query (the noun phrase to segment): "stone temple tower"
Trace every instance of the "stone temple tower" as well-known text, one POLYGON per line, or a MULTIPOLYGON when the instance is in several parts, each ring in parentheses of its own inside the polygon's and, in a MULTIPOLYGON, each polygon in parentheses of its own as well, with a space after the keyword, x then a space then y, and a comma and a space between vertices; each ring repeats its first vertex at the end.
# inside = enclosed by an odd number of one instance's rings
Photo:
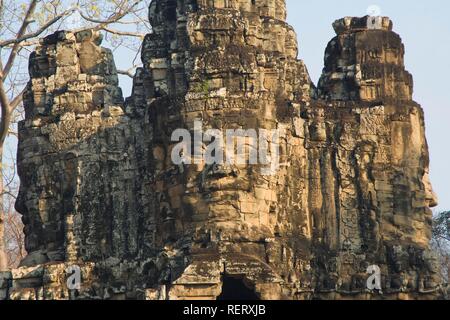
POLYGON ((285 0, 153 0, 148 13, 154 31, 146 36, 142 48, 142 67, 135 73, 132 96, 123 100, 111 51, 101 47, 101 35, 94 32, 58 32, 44 39, 30 58, 30 79, 25 96, 26 119, 20 124, 19 155, 20 192, 16 206, 25 224, 27 255, 20 268, 0 274, 0 299, 217 299, 240 298, 269 299, 437 299, 443 294, 435 260, 428 247, 431 235, 431 207, 437 204, 428 177, 429 161, 422 108, 412 100, 413 79, 403 66, 404 47, 390 20, 382 17, 346 18, 333 23, 337 34, 327 47, 323 74, 317 87, 312 84, 303 61, 299 60, 296 33, 286 22, 285 0), (245 132, 280 132, 277 142, 259 138, 255 148, 251 136, 246 136, 244 156, 258 155, 258 163, 221 162, 209 163, 196 150, 208 152, 210 143, 221 139, 216 133, 229 130, 245 132), (198 138, 185 145, 182 163, 173 162, 179 143, 171 138, 181 128, 198 138), (379 270, 381 290, 367 286, 368 270, 379 270), (275 167, 271 150, 268 163, 259 152, 263 144, 277 147, 275 167), (67 287, 67 276, 75 270, 81 273, 80 287, 67 287))

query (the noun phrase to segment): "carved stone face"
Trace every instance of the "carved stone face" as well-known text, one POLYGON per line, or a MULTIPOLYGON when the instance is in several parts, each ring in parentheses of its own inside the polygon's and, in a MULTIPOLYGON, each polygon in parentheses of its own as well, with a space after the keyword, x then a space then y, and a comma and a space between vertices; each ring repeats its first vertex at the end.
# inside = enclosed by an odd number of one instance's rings
MULTIPOLYGON (((285 222, 290 212, 299 211, 298 219, 303 220, 302 232, 307 233, 310 229, 306 218, 300 217, 300 212, 304 212, 306 200, 301 191, 306 168, 301 163, 305 154, 303 140, 303 127, 300 123, 295 129, 292 119, 287 120, 278 116, 276 111, 277 103, 262 93, 264 104, 259 106, 256 98, 244 105, 238 105, 234 110, 223 110, 211 112, 205 109, 201 113, 203 130, 204 134, 209 128, 219 130, 223 135, 223 150, 215 150, 223 153, 223 163, 205 163, 205 159, 191 164, 176 165, 171 159, 172 151, 178 144, 170 142, 169 147, 158 146, 153 149, 156 160, 156 168, 161 168, 156 185, 160 187, 160 215, 167 235, 172 234, 174 239, 193 231, 201 240, 204 236, 213 241, 260 241, 273 237, 285 228, 285 222), (245 141, 243 158, 246 163, 236 162, 240 151, 236 145, 234 150, 229 149, 227 130, 248 129, 244 138, 233 139, 241 142, 245 141), (227 163, 229 154, 235 154, 234 162, 227 163), (255 106, 254 110, 245 109, 248 105, 255 106), (277 131, 282 136, 276 137, 271 135, 277 131), (253 162, 255 154, 257 162, 253 162), (270 147, 264 152, 264 147, 270 147), (250 133, 257 133, 256 137, 250 133), (297 192, 292 191, 297 188, 297 192)), ((209 155, 211 142, 204 142, 199 146, 209 155)), ((193 128, 192 123, 181 121, 180 127, 193 128)), ((194 160, 188 157, 187 164, 194 160)), ((191 137, 196 134, 191 130, 191 137)), ((195 147, 190 152, 194 153, 195 147)))
POLYGON ((423 183, 425 187, 426 197, 426 199, 428 203, 428 207, 433 208, 431 207, 436 207, 438 203, 438 198, 433 189, 430 179, 429 173, 427 171, 423 177, 423 183))
MULTIPOLYGON (((158 92, 151 106, 157 113, 150 120, 154 128, 155 182, 157 239, 165 244, 193 234, 194 241, 243 241, 258 242, 292 230, 298 233, 308 234, 311 228, 306 217, 307 195, 305 188, 307 173, 303 123, 298 121, 300 112, 300 99, 308 100, 311 83, 305 66, 297 58, 297 44, 295 34, 287 24, 262 18, 269 16, 285 19, 285 1, 268 1, 266 5, 249 6, 247 1, 227 1, 225 8, 240 8, 241 12, 230 10, 217 11, 213 14, 203 14, 196 11, 186 14, 186 18, 171 22, 161 18, 174 10, 162 1, 155 1, 154 6, 162 6, 157 10, 150 10, 151 19, 155 32, 143 48, 144 63, 158 92), (258 141, 245 149, 247 163, 207 163, 197 160, 192 164, 179 165, 172 162, 171 155, 179 140, 171 142, 171 134, 178 129, 187 129, 192 133, 189 145, 194 144, 194 121, 201 120, 203 133, 207 130, 219 130, 225 135, 227 130, 255 130, 258 141), (279 130, 285 132, 277 149, 281 156, 267 160, 260 156, 261 130, 279 130), (248 155, 257 153, 256 163, 248 164, 248 155), (158 41, 166 44, 168 55, 157 46, 158 41), (273 39, 268 41, 261 40, 270 34, 273 39), (175 28, 181 32, 175 33, 167 31, 175 28), (187 44, 196 50, 189 50, 187 44)), ((199 10, 212 6, 222 8, 223 2, 199 1, 199 10)), ((201 148, 207 151, 211 142, 203 141, 201 148)), ((181 6, 176 8, 180 15, 184 10, 181 6)))

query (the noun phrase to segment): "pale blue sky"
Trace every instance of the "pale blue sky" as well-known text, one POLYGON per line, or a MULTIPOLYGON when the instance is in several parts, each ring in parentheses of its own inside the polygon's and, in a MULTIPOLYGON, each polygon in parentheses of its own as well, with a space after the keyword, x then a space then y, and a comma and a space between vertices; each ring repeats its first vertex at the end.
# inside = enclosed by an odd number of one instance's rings
MULTIPOLYGON (((415 82, 415 100, 421 104, 425 111, 427 135, 430 148, 431 162, 431 177, 434 188, 439 197, 440 206, 435 210, 450 210, 450 149, 450 29, 450 2, 446 0, 413 1, 409 0, 338 0, 303 1, 297 0, 287 0, 288 10, 288 21, 296 30, 298 37, 300 52, 299 57, 305 61, 308 67, 312 79, 316 84, 322 70, 324 53, 327 44, 335 35, 331 25, 334 20, 346 16, 364 16, 370 6, 377 5, 381 10, 381 14, 391 17, 394 23, 394 31, 400 34, 406 47, 406 67, 413 74, 415 82)), ((125 67, 129 64, 130 55, 117 52, 115 56, 117 65, 125 67)), ((125 95, 129 95, 131 82, 121 76, 121 82, 125 95)))
POLYGON ((431 177, 434 188, 439 197, 439 207, 435 210, 450 210, 450 32, 450 0, 440 0, 415 1, 407 0, 368 0, 331 0, 309 1, 287 0, 288 10, 288 21, 295 29, 298 35, 300 51, 300 58, 306 62, 313 81, 317 83, 323 66, 324 51, 327 43, 335 35, 331 25, 334 20, 346 16, 365 16, 369 6, 376 5, 381 9, 381 14, 390 17, 394 23, 394 29, 402 38, 406 48, 406 54, 405 58, 406 68, 414 75, 414 99, 421 104, 425 112, 427 136, 430 148, 431 164, 431 177))

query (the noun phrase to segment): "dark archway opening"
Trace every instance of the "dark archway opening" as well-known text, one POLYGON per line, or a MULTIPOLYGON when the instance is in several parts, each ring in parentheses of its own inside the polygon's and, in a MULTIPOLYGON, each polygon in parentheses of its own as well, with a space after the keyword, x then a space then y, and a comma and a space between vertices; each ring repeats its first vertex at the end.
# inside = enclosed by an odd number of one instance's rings
POLYGON ((245 284, 243 277, 233 277, 225 275, 222 278, 222 283, 223 283, 221 296, 219 296, 217 300, 222 301, 232 300, 243 301, 253 301, 260 300, 256 293, 245 284))

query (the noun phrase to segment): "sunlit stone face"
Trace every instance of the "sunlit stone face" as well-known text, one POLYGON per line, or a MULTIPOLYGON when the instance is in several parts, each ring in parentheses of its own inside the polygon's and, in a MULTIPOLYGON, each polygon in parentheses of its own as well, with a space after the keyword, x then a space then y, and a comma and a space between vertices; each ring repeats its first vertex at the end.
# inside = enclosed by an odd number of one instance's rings
MULTIPOLYGON (((213 111, 205 110, 187 115, 179 123, 179 128, 188 128, 190 140, 183 146, 190 145, 192 148, 182 148, 182 154, 187 156, 183 165, 173 159, 173 155, 181 154, 178 141, 169 143, 167 147, 160 145, 154 148, 157 168, 162 168, 156 185, 161 186, 159 199, 165 199, 160 204, 160 216, 163 230, 160 234, 167 239, 171 233, 174 239, 183 234, 193 233, 200 239, 208 236, 213 242, 228 241, 262 241, 273 238, 285 228, 285 219, 302 220, 303 225, 299 229, 293 220, 291 227, 302 231, 306 237, 310 229, 306 213, 305 175, 306 176, 303 121, 299 118, 287 118, 277 113, 277 102, 263 92, 260 99, 253 98, 240 105, 236 105, 231 108, 219 108, 213 111), (211 139, 209 134, 212 130, 221 135, 221 144, 217 143, 220 138, 211 139), (195 131, 201 123, 201 132, 195 131), (230 135, 230 131, 234 132, 235 136, 230 135), (196 137, 202 140, 194 141, 196 137), (244 142, 242 146, 237 144, 244 142)), ((229 104, 226 98, 217 102, 223 105, 229 104)))
POLYGON ((156 174, 156 241, 167 243, 184 237, 194 237, 194 242, 251 241, 257 242, 276 237, 289 231, 309 236, 311 228, 307 213, 306 181, 307 177, 304 126, 300 116, 300 101, 309 100, 310 80, 303 62, 297 60, 297 43, 295 33, 285 22, 285 1, 265 0, 252 4, 248 1, 200 1, 193 7, 185 1, 178 2, 175 7, 163 1, 154 1, 150 13, 155 33, 144 47, 143 56, 157 94, 151 105, 155 113, 150 120, 154 127, 154 149, 156 174), (210 155, 212 140, 200 138, 196 149, 195 121, 201 121, 201 134, 209 130, 219 130, 223 135, 223 161, 203 161, 195 150, 199 149, 210 155), (228 161, 229 154, 240 154, 237 146, 230 152, 226 135, 228 130, 243 130, 247 141, 243 151, 245 162, 228 161), (173 160, 172 153, 180 154, 177 144, 181 139, 170 140, 178 129, 189 129, 192 149, 181 152, 190 159, 182 165, 173 160), (279 142, 270 137, 263 142, 261 131, 279 132, 279 142), (165 42, 170 53, 163 51, 156 44, 165 42), (261 155, 261 144, 268 144, 267 155, 261 155), (248 130, 254 132, 256 137, 246 134, 248 130), (275 143, 278 156, 272 153, 275 143), (257 161, 249 161, 255 153, 257 161), (177 34, 168 31, 177 29, 177 34), (167 16, 178 18, 167 20, 167 16), (211 7, 218 9, 212 13, 211 7), (259 141, 251 141, 250 136, 259 141))

